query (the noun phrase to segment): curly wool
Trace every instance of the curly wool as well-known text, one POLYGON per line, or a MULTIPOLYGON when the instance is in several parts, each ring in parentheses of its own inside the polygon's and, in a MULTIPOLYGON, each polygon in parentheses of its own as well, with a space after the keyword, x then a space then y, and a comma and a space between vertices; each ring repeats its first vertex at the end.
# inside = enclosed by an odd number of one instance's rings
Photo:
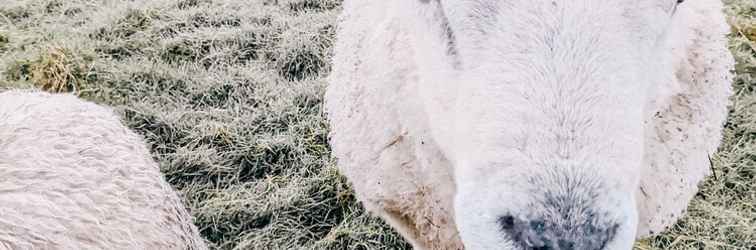
POLYGON ((110 109, 80 100, 71 95, 16 91, 0 92, 0 249, 207 249, 180 198, 164 179, 141 138, 121 124, 120 120, 110 109))

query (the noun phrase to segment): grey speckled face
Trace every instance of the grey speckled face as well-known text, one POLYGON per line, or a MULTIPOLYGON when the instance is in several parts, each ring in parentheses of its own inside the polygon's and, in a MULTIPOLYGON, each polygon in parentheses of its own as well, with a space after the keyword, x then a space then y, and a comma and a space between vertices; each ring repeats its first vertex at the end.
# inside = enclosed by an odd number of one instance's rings
POLYGON ((541 219, 543 218, 525 220, 506 215, 499 218, 499 222, 501 229, 512 241, 515 245, 524 249, 545 250, 549 249, 554 250, 572 250, 576 249, 593 250, 598 250, 605 249, 609 241, 613 239, 616 234, 619 225, 615 223, 599 223, 591 221, 593 214, 588 212, 586 220, 577 224, 556 224, 551 220, 541 219))
POLYGON ((526 206, 531 209, 503 213, 497 219, 499 229, 503 236, 512 242, 514 246, 521 249, 560 250, 599 250, 606 249, 607 245, 615 239, 622 220, 617 215, 605 210, 598 201, 603 199, 601 191, 606 189, 601 182, 571 177, 570 173, 560 172, 559 176, 549 180, 534 178, 528 181, 531 185, 544 188, 540 190, 532 190, 526 206))
MULTIPOLYGON (((512 173, 508 175, 491 175, 486 178, 474 177, 481 182, 460 185, 455 202, 455 207, 458 219, 457 223, 466 245, 471 249, 542 250, 611 250, 629 249, 632 245, 635 237, 637 215, 632 192, 625 192, 599 179, 601 175, 575 171, 540 171, 536 169, 532 172, 512 173)), ((461 182, 465 182, 471 176, 464 176, 461 182)))

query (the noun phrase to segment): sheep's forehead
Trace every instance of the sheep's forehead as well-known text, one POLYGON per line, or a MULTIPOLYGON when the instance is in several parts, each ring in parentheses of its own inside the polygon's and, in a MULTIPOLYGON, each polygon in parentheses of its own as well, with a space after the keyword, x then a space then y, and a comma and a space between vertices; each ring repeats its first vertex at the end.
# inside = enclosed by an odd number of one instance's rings
POLYGON ((524 182, 525 178, 511 178, 518 169, 529 169, 523 175, 539 177, 555 169, 577 169, 583 171, 564 171, 564 175, 581 176, 594 174, 610 183, 603 192, 624 191, 634 186, 638 172, 629 170, 637 161, 643 145, 632 136, 615 137, 616 134, 632 135, 642 133, 642 124, 623 122, 618 117, 634 117, 641 113, 644 92, 609 86, 627 86, 631 83, 640 86, 636 81, 645 57, 636 55, 644 50, 637 46, 654 44, 651 38, 642 44, 639 39, 660 33, 652 27, 664 25, 653 22, 657 18, 669 18, 671 8, 678 0, 439 0, 455 39, 450 45, 461 62, 463 72, 458 78, 471 82, 480 83, 475 96, 478 103, 506 106, 506 109, 486 109, 485 104, 471 105, 471 110, 492 110, 491 112, 481 111, 474 118, 506 129, 491 130, 471 122, 469 135, 465 139, 470 147, 497 148, 490 153, 482 153, 469 164, 475 166, 471 180, 491 179, 489 183, 524 182), (479 159, 507 160, 504 165, 491 164, 479 159), (577 93, 562 93, 577 88, 555 86, 580 86, 584 91, 577 93), (553 123, 555 117, 564 117, 559 123, 553 123), (555 101, 555 96, 564 97, 561 102, 555 101), (577 138, 569 141, 557 138, 577 138), (476 167, 490 165, 492 169, 476 167), (508 88, 497 88, 505 83, 508 88), (500 152, 500 147, 510 151, 500 152), (632 53, 616 53, 625 50, 632 53))
MULTIPOLYGON (((664 26, 660 19, 667 18, 674 11, 678 0, 619 0, 615 1, 595 0, 508 0, 504 1, 496 0, 439 0, 452 28, 460 32, 468 32, 467 36, 484 36, 497 33, 497 31, 505 32, 520 28, 526 28, 537 32, 540 27, 552 27, 556 25, 569 25, 577 23, 579 19, 589 20, 605 26, 616 26, 615 31, 630 30, 636 31, 651 26, 664 26)), ((589 24, 585 28, 591 28, 589 24)))
MULTIPOLYGON (((653 12, 660 11, 668 13, 674 11, 674 7, 678 4, 678 0, 618 0, 609 2, 600 0, 507 0, 437 0, 441 5, 445 6, 445 11, 449 14, 457 16, 460 15, 467 19, 472 21, 485 19, 489 17, 494 17, 498 14, 504 13, 517 14, 532 14, 546 16, 554 16, 559 15, 561 11, 572 9, 578 9, 591 12, 593 10, 599 13, 610 8, 620 10, 624 13, 641 12, 653 12)), ((426 0, 422 2, 431 2, 430 0, 426 0)))

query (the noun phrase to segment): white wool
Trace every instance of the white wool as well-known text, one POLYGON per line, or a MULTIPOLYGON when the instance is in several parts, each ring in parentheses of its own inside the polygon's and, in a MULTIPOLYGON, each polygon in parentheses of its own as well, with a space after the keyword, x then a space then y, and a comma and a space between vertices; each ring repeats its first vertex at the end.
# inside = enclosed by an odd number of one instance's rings
MULTIPOLYGON (((674 8, 676 0, 605 1, 597 0, 564 1, 414 0, 363 1, 346 0, 339 24, 333 70, 324 103, 332 126, 331 144, 340 169, 348 177, 364 206, 387 221, 419 249, 517 249, 516 236, 506 234, 497 220, 507 214, 524 223, 540 220, 550 226, 572 226, 569 239, 586 248, 604 246, 610 249, 629 249, 634 239, 660 232, 677 220, 697 190, 697 184, 711 172, 707 157, 718 148, 727 109, 733 60, 726 47, 727 26, 718 0, 690 0, 674 8), (587 233, 595 227, 612 237, 604 238, 587 233)), ((547 235, 532 235, 538 241, 547 235)))
POLYGON ((208 249, 178 195, 164 179, 141 138, 121 124, 120 120, 110 109, 80 100, 69 94, 50 94, 39 92, 10 91, 0 93, 0 249, 208 249))

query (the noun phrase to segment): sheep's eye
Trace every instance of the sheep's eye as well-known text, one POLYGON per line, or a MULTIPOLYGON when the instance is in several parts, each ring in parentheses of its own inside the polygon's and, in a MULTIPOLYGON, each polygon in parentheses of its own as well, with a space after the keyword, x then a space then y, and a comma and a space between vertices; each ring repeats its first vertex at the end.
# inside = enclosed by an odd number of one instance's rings
POLYGON ((671 13, 674 14, 677 10, 678 6, 684 2, 686 0, 676 0, 676 1, 672 9, 671 13))

